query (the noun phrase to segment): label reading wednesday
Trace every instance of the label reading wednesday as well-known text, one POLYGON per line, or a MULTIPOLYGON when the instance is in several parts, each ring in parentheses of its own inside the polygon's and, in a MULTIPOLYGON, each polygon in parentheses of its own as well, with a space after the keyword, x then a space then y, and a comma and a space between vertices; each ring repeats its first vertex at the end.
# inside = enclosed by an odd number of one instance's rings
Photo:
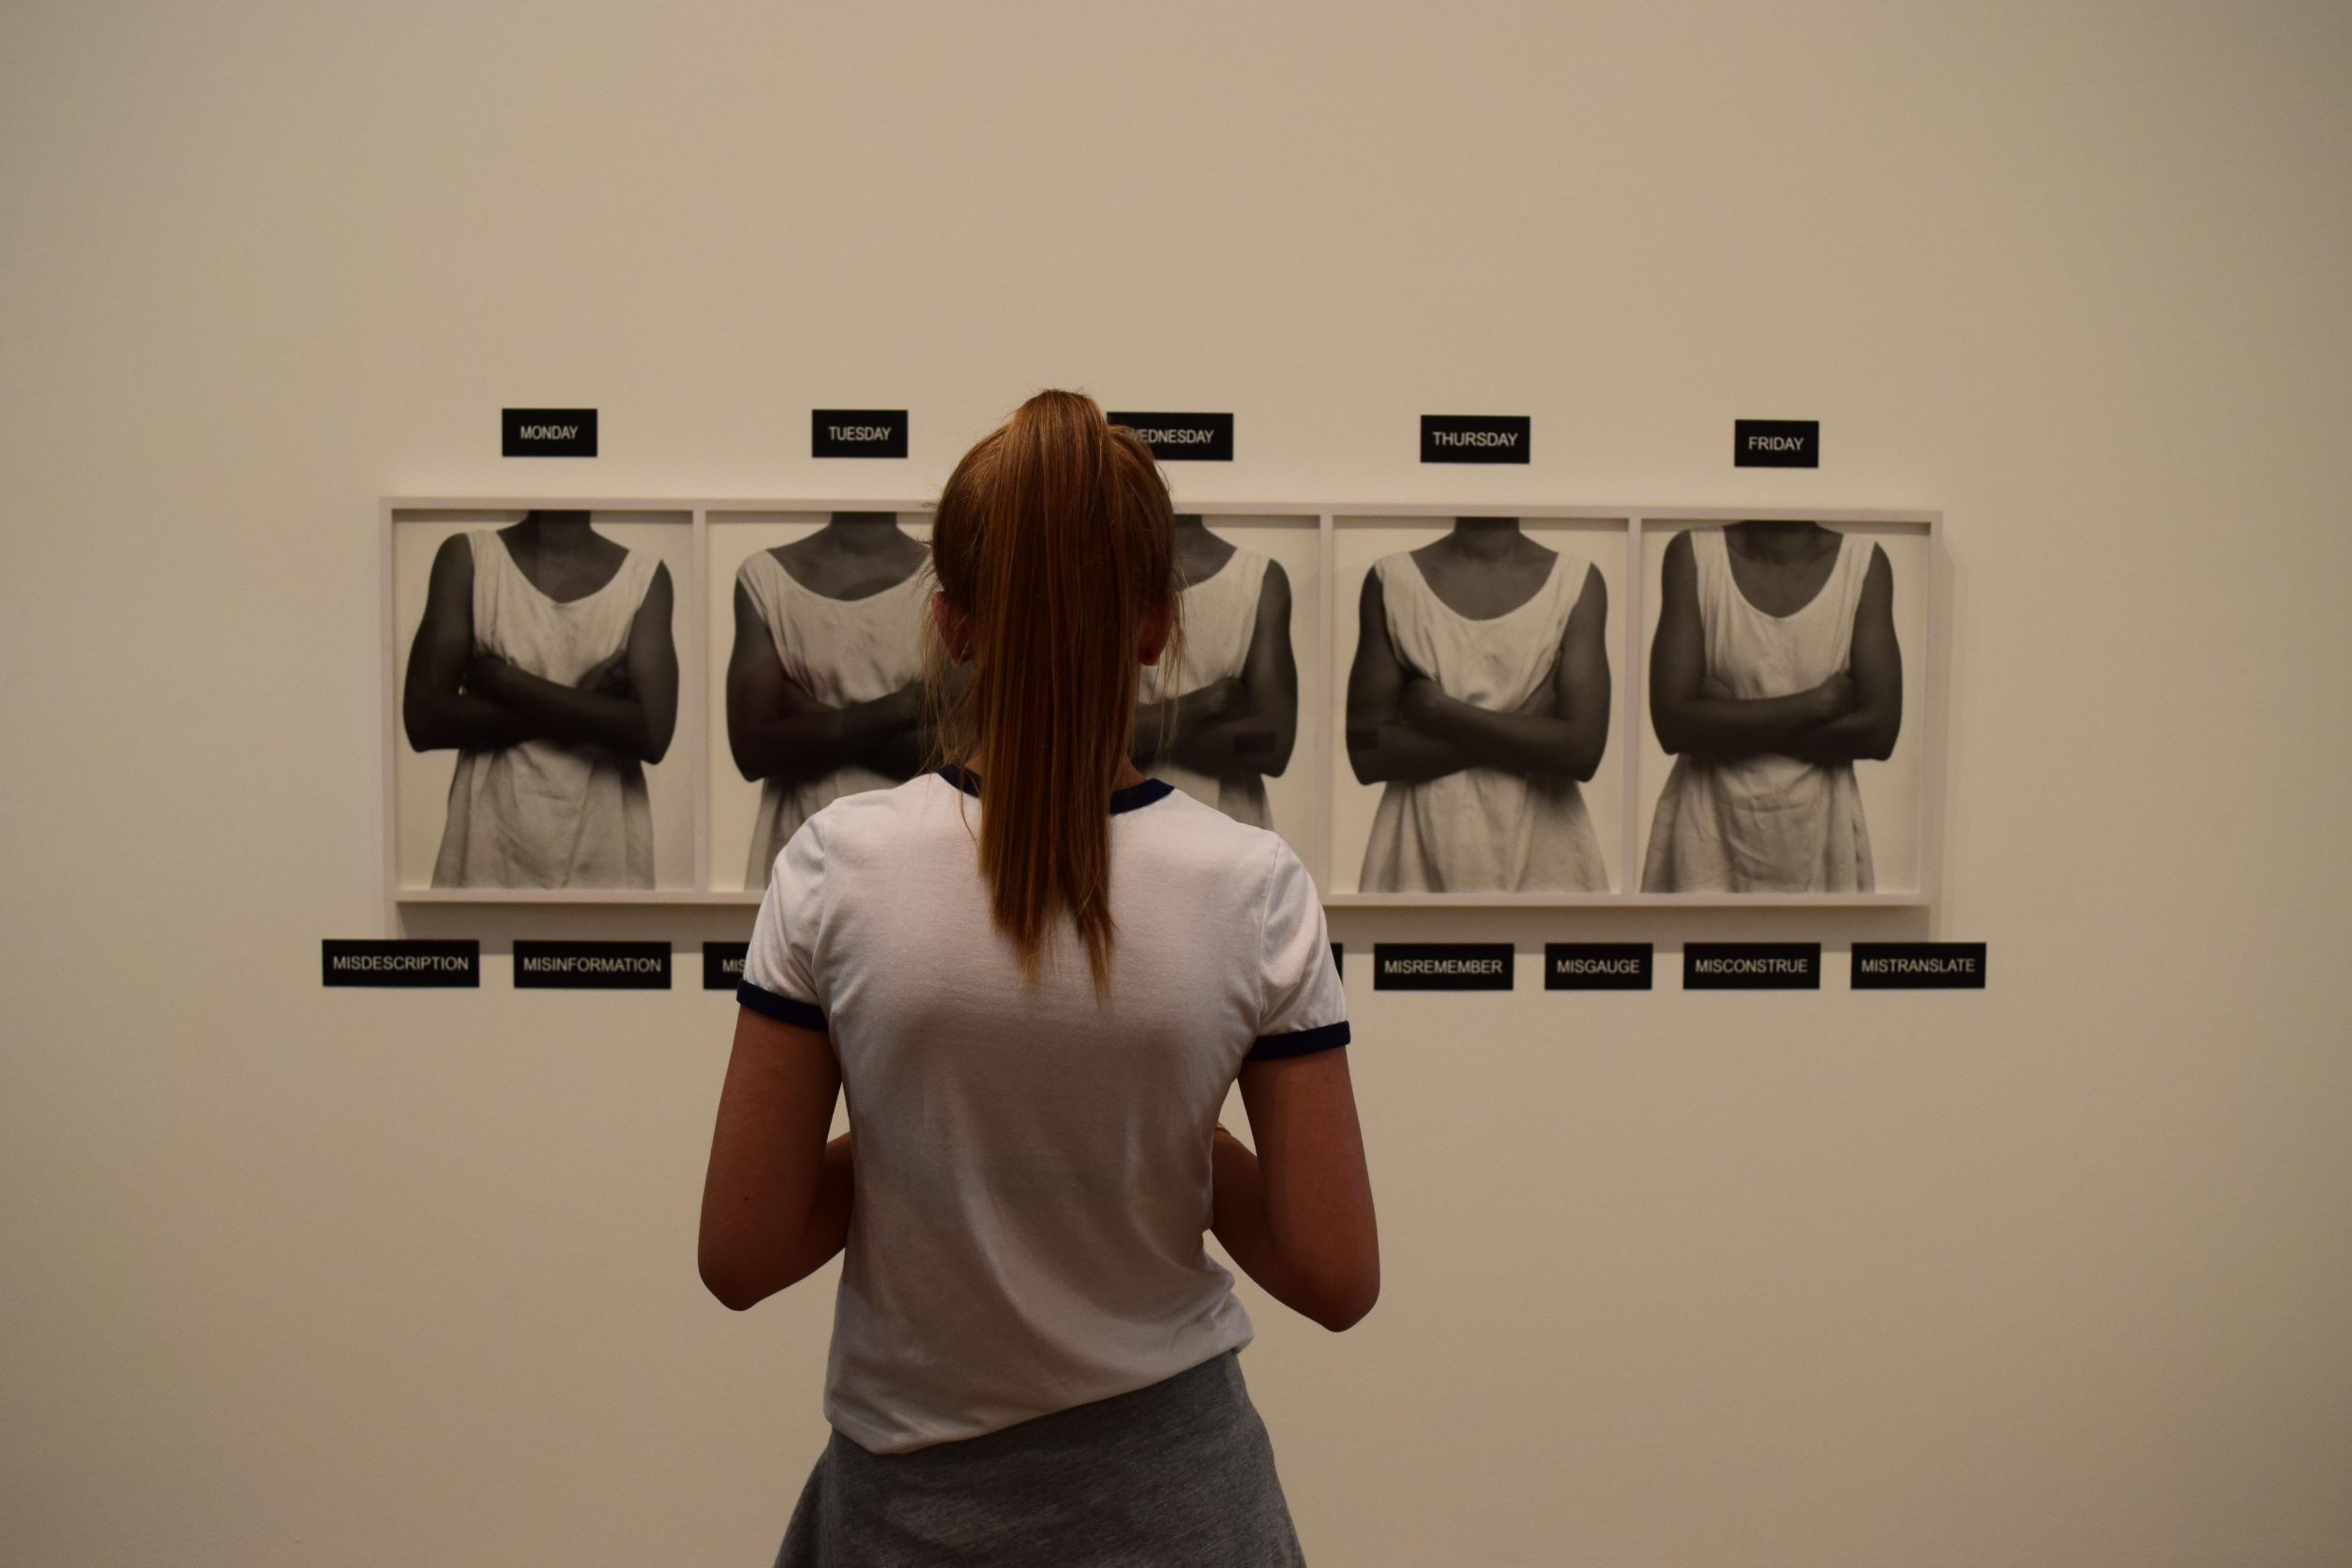
POLYGON ((1683 989, 1819 989, 1821 982, 1821 949, 1818 943, 1752 942, 1692 943, 1684 948, 1683 989))
POLYGON ((1148 413, 1112 412, 1106 415, 1108 423, 1129 429, 1150 448, 1154 458, 1162 461, 1174 460, 1232 461, 1234 454, 1234 415, 1229 413, 1148 413))
POLYGON ((1819 467, 1820 443, 1819 421, 1810 420, 1776 420, 1735 419, 1735 466, 1812 468, 1819 467))
POLYGON ((1509 943, 1376 943, 1374 947, 1375 989, 1505 990, 1513 988, 1513 949, 1509 943))
POLYGON ((1855 942, 1851 953, 1850 988, 1855 989, 1983 989, 1986 985, 1987 944, 1980 942, 1855 942))
POLYGON ((325 940, 322 942, 323 984, 328 987, 456 988, 479 988, 479 944, 477 941, 402 940, 325 940))
POLYGON ((1547 943, 1545 950, 1545 987, 1550 990, 1648 990, 1653 988, 1654 951, 1651 943, 1547 943))
POLYGON ((571 988, 670 989, 671 951, 668 942, 551 941, 517 941, 514 945, 514 986, 518 988, 571 988))
POLYGON ((702 946, 702 986, 707 990, 734 990, 743 978, 747 954, 747 942, 705 942, 702 946))
POLYGON ((507 458, 529 457, 594 457, 597 455, 597 412, 595 408, 574 409, 509 408, 502 410, 502 455, 507 458))
POLYGON ((811 454, 818 459, 852 458, 905 459, 909 454, 909 415, 907 410, 846 410, 812 409, 811 454))
POLYGON ((1425 463, 1529 463, 1531 434, 1531 416, 1425 415, 1421 417, 1420 460, 1425 463))

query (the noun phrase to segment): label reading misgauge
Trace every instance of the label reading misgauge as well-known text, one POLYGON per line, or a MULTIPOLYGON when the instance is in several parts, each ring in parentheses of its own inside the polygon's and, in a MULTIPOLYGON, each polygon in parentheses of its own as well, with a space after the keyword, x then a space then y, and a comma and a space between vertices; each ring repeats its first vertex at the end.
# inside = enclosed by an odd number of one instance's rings
POLYGON ((502 411, 502 455, 507 458, 529 457, 594 457, 597 455, 597 411, 594 409, 544 409, 508 408, 502 411))
POLYGON ((563 942, 517 940, 514 944, 514 985, 516 988, 671 988, 671 948, 667 942, 563 942))
POLYGON ((907 410, 844 410, 812 409, 811 456, 820 459, 851 458, 904 459, 909 455, 909 415, 907 410))
POLYGON ((704 989, 733 991, 744 977, 748 942, 704 942, 702 946, 702 985, 704 989))
POLYGON ((1654 981, 1654 949, 1651 943, 1547 943, 1545 950, 1545 988, 1551 990, 1651 990, 1654 981))
POLYGON ((1819 421, 1739 419, 1735 421, 1735 466, 1818 468, 1820 443, 1819 421))
POLYGON ((327 987, 479 988, 479 943, 475 941, 399 940, 325 940, 322 942, 323 984, 327 987))
POLYGON ((1529 463, 1531 434, 1531 416, 1422 415, 1420 460, 1425 463, 1529 463))
POLYGON ((1818 943, 1741 942, 1710 943, 1693 942, 1684 948, 1683 989, 1819 989, 1821 981, 1821 949, 1818 943))
POLYGON ((1513 988, 1514 969, 1513 949, 1509 943, 1375 943, 1375 989, 1477 990, 1508 990, 1513 988))
POLYGON ((1987 944, 1980 942, 1855 942, 1851 954, 1850 988, 1855 989, 1962 988, 1983 989, 1986 985, 1987 944))
POLYGON ((1229 413, 1134 413, 1111 412, 1105 416, 1109 424, 1127 428, 1142 440, 1157 460, 1194 460, 1232 461, 1234 453, 1234 415, 1229 413))

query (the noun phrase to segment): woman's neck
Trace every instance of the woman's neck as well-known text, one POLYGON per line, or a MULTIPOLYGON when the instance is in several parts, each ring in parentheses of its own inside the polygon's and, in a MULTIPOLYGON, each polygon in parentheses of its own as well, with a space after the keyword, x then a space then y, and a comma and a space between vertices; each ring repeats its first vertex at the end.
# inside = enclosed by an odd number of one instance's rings
MULTIPOLYGON (((1140 771, 1130 758, 1123 757, 1109 787, 1113 792, 1145 782, 1147 776, 1140 771)), ((984 752, 975 752, 954 765, 973 778, 985 781, 988 773, 984 752)))

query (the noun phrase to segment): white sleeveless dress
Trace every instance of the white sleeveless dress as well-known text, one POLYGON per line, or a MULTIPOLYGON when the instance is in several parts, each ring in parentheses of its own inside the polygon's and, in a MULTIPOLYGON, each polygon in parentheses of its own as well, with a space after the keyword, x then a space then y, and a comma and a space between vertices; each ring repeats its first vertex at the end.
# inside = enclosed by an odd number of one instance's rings
MULTIPOLYGON (((746 560, 736 578, 761 616, 784 671, 821 703, 839 707, 886 697, 921 676, 921 619, 930 588, 927 574, 919 569, 898 583, 859 599, 838 599, 820 594, 795 580, 770 550, 762 550, 746 560)), ((897 786, 902 780, 852 761, 815 779, 764 780, 745 875, 746 888, 765 889, 776 857, 802 823, 825 805, 844 795, 897 786)))
MULTIPOLYGON (((434 887, 557 888, 650 888, 655 884, 652 818, 642 763, 602 747, 535 737, 496 750, 461 750, 450 788, 445 829, 432 878, 434 887)), ((495 529, 482 529, 467 534, 473 560, 473 649, 551 683, 569 687, 624 649, 658 563, 647 553, 630 550, 609 582, 579 600, 551 599, 526 578, 495 529)))
MULTIPOLYGON (((1389 782, 1377 807, 1359 884, 1366 892, 1607 891, 1608 877, 1600 844, 1576 780, 1477 767, 1417 783, 1389 782)), ((1409 551, 1377 561, 1392 646, 1406 667, 1434 681, 1447 696, 1493 712, 1532 711, 1547 704, 1567 623, 1586 583, 1591 563, 1564 550, 1556 556, 1549 577, 1531 598, 1500 617, 1466 618, 1440 600, 1409 551)))
MULTIPOLYGON (((1259 601, 1270 559, 1261 554, 1239 547, 1214 574, 1187 586, 1183 593, 1184 649, 1180 667, 1147 666, 1142 672, 1140 698, 1145 702, 1167 701, 1242 674, 1254 641, 1259 601)), ((1273 827, 1263 775, 1253 771, 1224 778, 1163 761, 1153 765, 1153 774, 1187 794, 1247 825, 1273 827)))
MULTIPOLYGON (((1678 757, 1656 802, 1642 883, 1645 892, 1839 893, 1873 891, 1874 872, 1862 800, 1851 762, 1825 766, 1772 753, 1730 761, 1711 761, 1687 754, 1678 757)), ((1843 535, 1832 573, 1813 600, 1790 616, 1772 616, 1751 604, 1733 578, 1724 534, 1711 528, 1691 530, 1707 671, 1742 701, 1785 696, 1815 687, 1849 666, 1854 620, 1875 548, 1868 539, 1843 535)))

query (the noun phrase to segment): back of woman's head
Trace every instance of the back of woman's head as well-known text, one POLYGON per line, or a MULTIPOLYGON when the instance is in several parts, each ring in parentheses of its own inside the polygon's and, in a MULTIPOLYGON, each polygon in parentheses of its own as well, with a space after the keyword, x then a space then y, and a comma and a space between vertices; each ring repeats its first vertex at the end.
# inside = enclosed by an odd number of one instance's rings
POLYGON ((1066 915, 1085 945, 1097 991, 1106 987, 1115 929, 1109 907, 1109 795, 1129 752, 1138 702, 1138 658, 1157 643, 1179 637, 1170 497, 1147 448, 1130 431, 1109 426, 1093 400, 1068 391, 1040 392, 962 458, 942 491, 934 524, 931 555, 945 610, 932 632, 931 687, 948 756, 973 761, 984 781, 978 844, 996 926, 1013 942, 1025 974, 1034 976, 1055 924, 1066 915), (959 686, 947 677, 954 664, 968 667, 959 686))

